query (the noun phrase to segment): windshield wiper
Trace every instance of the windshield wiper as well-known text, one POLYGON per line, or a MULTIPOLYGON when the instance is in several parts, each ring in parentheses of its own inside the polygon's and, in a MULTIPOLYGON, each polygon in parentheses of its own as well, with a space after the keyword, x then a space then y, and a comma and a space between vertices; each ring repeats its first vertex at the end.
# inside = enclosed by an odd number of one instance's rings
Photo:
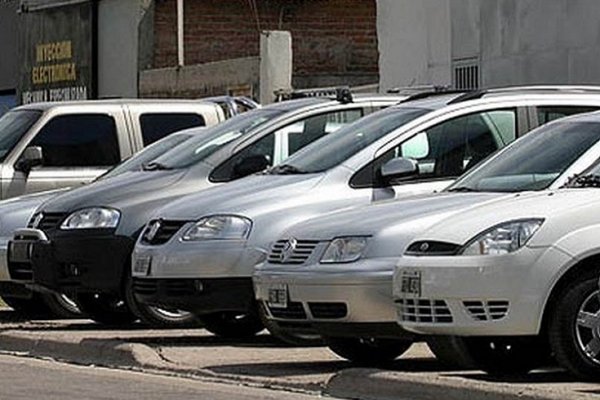
POLYGON ((451 192, 479 192, 476 189, 464 186, 460 186, 458 187, 452 188, 446 191, 451 192))
POLYGON ((142 165, 142 169, 145 171, 164 170, 168 170, 173 169, 161 163, 155 162, 150 162, 142 165))
POLYGON ((303 171, 296 167, 292 165, 288 164, 282 164, 270 168, 265 172, 268 174, 278 175, 295 174, 305 174, 308 172, 303 171))
POLYGON ((569 188, 600 188, 600 175, 594 174, 587 174, 585 175, 576 175, 569 179, 567 183, 562 187, 569 188))

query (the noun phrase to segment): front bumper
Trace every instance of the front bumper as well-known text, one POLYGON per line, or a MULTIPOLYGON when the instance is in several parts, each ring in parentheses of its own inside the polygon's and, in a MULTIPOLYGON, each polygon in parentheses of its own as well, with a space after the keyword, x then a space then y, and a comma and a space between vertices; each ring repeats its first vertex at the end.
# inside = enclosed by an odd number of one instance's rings
POLYGON ((251 278, 185 279, 161 279, 133 278, 133 291, 137 301, 142 303, 165 308, 189 311, 197 315, 228 311, 243 312, 251 311, 254 306, 254 295, 251 278))
POLYGON ((554 248, 525 248, 514 253, 500 256, 467 256, 403 257, 399 260, 394 276, 393 288, 399 323, 405 329, 422 334, 471 336, 535 335, 539 332, 545 303, 560 267, 570 262, 572 257, 554 248), (411 277, 420 276, 419 289, 407 289, 407 282, 411 277))
POLYGON ((123 286, 123 278, 130 261, 130 255, 135 241, 129 237, 115 235, 113 231, 91 230, 87 231, 78 231, 58 232, 48 239, 42 231, 37 231, 41 240, 21 239, 16 235, 14 241, 27 240, 31 242, 30 263, 24 262, 17 263, 9 261, 9 270, 13 279, 29 285, 34 288, 39 287, 63 293, 95 292, 120 294, 123 286))
POLYGON ((10 274, 8 269, 7 254, 8 244, 11 238, 5 237, 1 237, 0 240, 0 282, 5 281, 10 281, 10 274))
POLYGON ((343 264, 317 264, 297 266, 266 264, 256 269, 253 280, 257 299, 268 312, 268 317, 282 328, 291 331, 302 331, 308 328, 324 336, 355 336, 384 338, 388 337, 413 336, 395 325, 396 315, 392 298, 392 279, 396 258, 380 258, 378 259, 363 259, 353 263, 343 264), (269 302, 269 292, 272 287, 287 287, 288 302, 285 308, 272 307, 269 302))

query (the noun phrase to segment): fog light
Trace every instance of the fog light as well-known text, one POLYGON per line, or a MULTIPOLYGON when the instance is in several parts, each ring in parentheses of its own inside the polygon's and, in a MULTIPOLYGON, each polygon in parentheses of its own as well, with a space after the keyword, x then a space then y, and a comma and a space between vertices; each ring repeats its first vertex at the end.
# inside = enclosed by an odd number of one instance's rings
POLYGON ((195 280, 194 283, 194 289, 198 292, 202 292, 204 289, 204 285, 203 287, 202 281, 198 280, 195 280))

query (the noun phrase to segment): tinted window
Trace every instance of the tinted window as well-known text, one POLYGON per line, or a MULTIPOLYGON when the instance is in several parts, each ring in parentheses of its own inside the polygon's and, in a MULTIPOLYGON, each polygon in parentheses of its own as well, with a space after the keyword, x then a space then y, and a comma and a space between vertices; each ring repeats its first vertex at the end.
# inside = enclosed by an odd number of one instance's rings
POLYGON ((488 162, 456 182, 449 190, 466 190, 508 192, 545 189, 579 158, 586 151, 600 140, 600 124, 589 122, 558 122, 540 128, 520 139, 488 162))
POLYGON ((142 114, 140 117, 140 123, 144 145, 145 146, 153 143, 174 132, 194 127, 205 126, 204 118, 200 115, 192 113, 154 113, 152 114, 142 114))
POLYGON ((327 170, 341 163, 379 139, 418 117, 427 113, 430 110, 402 107, 388 109, 374 113, 356 122, 338 130, 307 146, 285 161, 285 164, 291 165, 304 172, 318 172, 327 170))
POLYGON ((410 158, 418 162, 418 173, 409 180, 444 179, 457 177, 472 167, 502 146, 501 133, 493 121, 496 114, 513 114, 513 124, 504 126, 505 132, 510 132, 509 136, 514 137, 516 130, 516 112, 511 110, 501 110, 467 115, 444 122, 412 137, 396 147, 389 150, 359 171, 350 182, 353 187, 361 187, 382 186, 383 183, 379 176, 381 166, 391 159, 398 157, 410 158))
POLYGON ((598 107, 584 106, 538 106, 536 108, 538 121, 540 125, 568 116, 577 114, 582 113, 590 112, 598 110, 598 107))
POLYGON ((38 111, 21 110, 23 111, 10 111, 0 118, 0 161, 3 161, 13 148, 27 131, 38 121, 42 113, 38 111))
POLYGON ((115 122, 111 116, 99 114, 80 114, 76 115, 68 115, 55 117, 44 126, 30 144, 30 146, 41 146, 43 153, 43 165, 49 167, 75 167, 98 166, 110 166, 120 162, 120 155, 115 122))

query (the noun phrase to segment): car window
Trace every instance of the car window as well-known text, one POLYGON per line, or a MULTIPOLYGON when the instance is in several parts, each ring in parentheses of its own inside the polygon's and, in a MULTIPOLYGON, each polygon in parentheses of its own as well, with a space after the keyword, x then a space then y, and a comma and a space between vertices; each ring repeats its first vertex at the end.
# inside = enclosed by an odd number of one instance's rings
POLYGON ((444 122, 414 136, 381 155, 357 172, 351 181, 351 187, 378 187, 384 185, 379 174, 382 165, 394 158, 401 157, 416 160, 418 167, 418 173, 409 179, 402 182, 430 179, 447 179, 459 176, 474 166, 489 155, 504 145, 501 132, 495 123, 496 116, 500 115, 506 120, 506 114, 512 114, 512 126, 504 123, 505 138, 516 137, 516 110, 495 110, 486 112, 466 115, 444 122))
POLYGON ((43 156, 43 167, 72 167, 109 166, 117 164, 120 160, 120 154, 115 121, 113 117, 105 114, 78 114, 60 116, 53 118, 43 127, 30 144, 30 146, 38 146, 42 148, 43 156))
POLYGON ((337 130, 346 125, 361 118, 364 111, 360 108, 349 110, 339 110, 311 116, 289 124, 269 134, 244 148, 218 167, 211 176, 211 180, 218 182, 224 182, 241 177, 235 171, 235 167, 245 159, 252 156, 261 156, 265 158, 265 165, 270 166, 277 164, 287 157, 322 137, 337 130), (276 138, 288 146, 281 147, 281 155, 276 152, 276 138))
POLYGON ((600 140, 600 124, 592 122, 567 122, 559 121, 546 126, 541 127, 521 138, 508 148, 471 173, 467 174, 452 185, 448 190, 507 192, 530 190, 539 190, 547 188, 583 154, 600 140))
POLYGON ((205 126, 205 120, 201 115, 193 113, 147 113, 139 115, 140 124, 144 146, 151 144, 174 132, 194 127, 205 126))
POLYGON ((11 111, 7 113, 0 118, 0 161, 3 161, 13 148, 23 136, 39 119, 42 114, 40 111, 20 110, 18 111, 11 111))
POLYGON ((597 111, 599 107, 587 106, 536 106, 536 112, 539 125, 543 125, 544 124, 552 121, 558 119, 568 116, 577 114, 590 112, 597 111))

